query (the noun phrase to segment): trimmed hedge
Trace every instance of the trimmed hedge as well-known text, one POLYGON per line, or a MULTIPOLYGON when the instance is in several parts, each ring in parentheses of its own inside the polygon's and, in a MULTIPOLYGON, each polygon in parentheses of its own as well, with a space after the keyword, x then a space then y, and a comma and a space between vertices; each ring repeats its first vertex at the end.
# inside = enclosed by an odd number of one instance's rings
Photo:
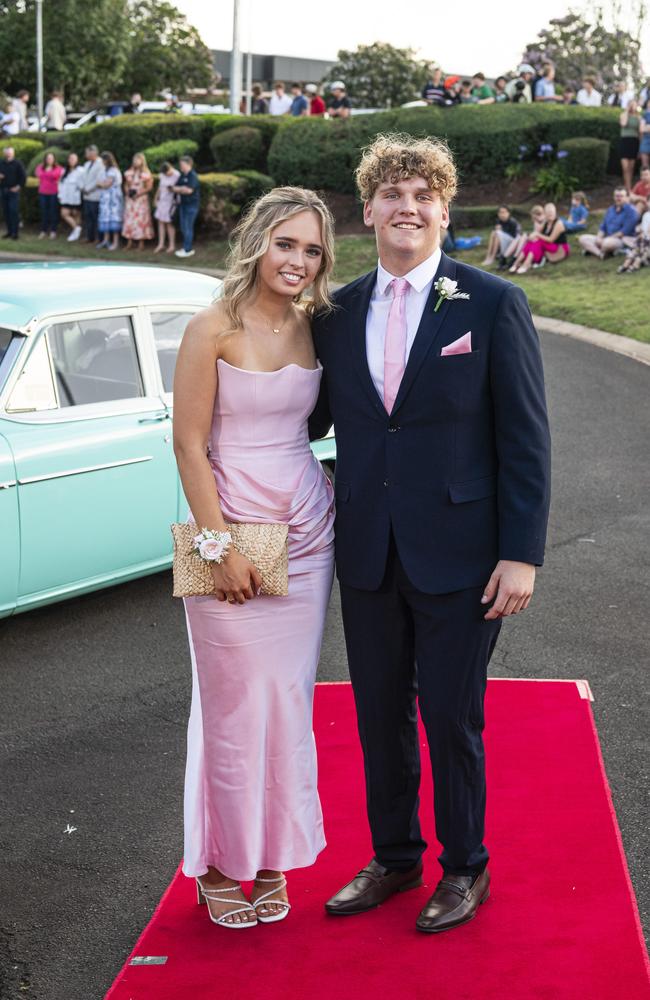
POLYGON ((43 144, 36 140, 8 136, 0 141, 0 151, 9 146, 14 147, 16 158, 22 161, 25 166, 30 162, 33 157, 43 151, 43 144))
POLYGON ((579 187, 591 188, 602 184, 606 178, 607 168, 611 150, 608 142, 599 138, 577 137, 563 140, 559 144, 559 150, 569 154, 561 161, 568 174, 576 178, 579 187))
POLYGON ((260 131, 250 126, 242 126, 235 128, 218 132, 210 139, 210 148, 215 169, 221 171, 231 171, 237 169, 247 169, 260 170, 264 165, 265 160, 262 136, 260 131))
POLYGON ((42 147, 31 159, 26 167, 26 171, 29 176, 34 176, 36 166, 43 161, 46 154, 50 152, 54 154, 58 164, 65 166, 66 161, 70 151, 53 146, 49 146, 46 148, 42 147))
POLYGON ((265 194, 275 186, 275 182, 273 178, 267 175, 254 170, 248 170, 245 169, 232 171, 232 174, 237 177, 242 178, 247 182, 246 199, 247 204, 265 194))
POLYGON ((171 163, 177 163, 181 155, 189 155, 195 158, 199 147, 197 142, 191 139, 178 139, 164 142, 156 146, 150 146, 142 151, 147 161, 147 163, 152 173, 159 173, 163 163, 167 161, 171 163))
POLYGON ((297 119, 291 128, 281 128, 272 143, 268 159, 268 171, 279 184, 295 184, 348 193, 355 192, 353 173, 360 157, 361 149, 382 132, 395 131, 446 139, 455 155, 462 183, 472 183, 500 179, 509 164, 519 161, 521 144, 535 150, 544 143, 556 144, 577 135, 605 140, 615 155, 618 143, 619 127, 616 108, 546 107, 541 105, 485 106, 467 105, 451 109, 423 108, 398 110, 355 116, 347 120, 297 119))

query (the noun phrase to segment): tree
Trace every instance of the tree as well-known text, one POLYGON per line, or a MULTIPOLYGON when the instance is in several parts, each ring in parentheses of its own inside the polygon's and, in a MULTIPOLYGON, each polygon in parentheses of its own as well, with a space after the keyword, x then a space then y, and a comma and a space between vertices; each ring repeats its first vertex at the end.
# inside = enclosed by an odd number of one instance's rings
POLYGON ((361 45, 355 51, 342 50, 338 51, 338 60, 328 75, 327 82, 341 78, 345 83, 347 91, 354 103, 361 107, 385 107, 398 106, 420 96, 420 92, 427 78, 427 64, 415 59, 413 49, 398 49, 387 43, 377 42, 371 45, 361 45))
MULTIPOLYGON (((130 55, 129 18, 127 0, 58 0, 43 3, 44 86, 46 94, 55 89, 63 91, 68 99, 78 104, 104 98, 119 90, 130 55)), ((0 0, 0 61, 5 89, 12 94, 24 86, 34 98, 36 86, 36 51, 35 47, 36 13, 36 0, 0 0)))
MULTIPOLYGON (((182 91, 189 87, 208 86, 213 78, 210 52, 196 31, 173 5, 165 0, 45 0, 43 7, 44 84, 46 94, 56 89, 64 92, 66 100, 77 107, 121 95, 125 96, 136 90, 151 98, 164 87, 182 91)), ((4 88, 11 94, 24 87, 34 96, 36 83, 35 44, 36 0, 0 0, 0 62, 4 88)))
POLYGON ((584 15, 571 11, 564 17, 551 20, 548 27, 540 31, 537 40, 526 47, 522 61, 532 64, 538 71, 546 61, 555 65, 558 82, 578 88, 584 75, 593 75, 600 85, 609 88, 615 81, 628 80, 638 83, 643 75, 640 60, 640 38, 618 26, 611 30, 606 29, 603 8, 596 8, 594 23, 589 22, 584 15))
POLYGON ((208 88, 214 80, 213 62, 210 50, 203 42, 198 32, 177 9, 173 4, 162 0, 141 0, 130 4, 131 44, 133 55, 125 75, 126 90, 151 95, 166 87, 176 92, 182 92, 190 88, 208 88))

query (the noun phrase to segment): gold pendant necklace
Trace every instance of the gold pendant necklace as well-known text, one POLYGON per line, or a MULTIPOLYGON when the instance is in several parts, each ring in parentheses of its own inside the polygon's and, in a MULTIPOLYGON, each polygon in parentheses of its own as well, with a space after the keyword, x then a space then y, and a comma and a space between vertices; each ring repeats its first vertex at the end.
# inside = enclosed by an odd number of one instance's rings
POLYGON ((288 321, 292 311, 292 308, 290 308, 287 313, 287 314, 282 322, 279 327, 274 327, 273 325, 262 313, 257 310, 258 314, 269 327, 274 334, 280 334, 282 330, 288 321))

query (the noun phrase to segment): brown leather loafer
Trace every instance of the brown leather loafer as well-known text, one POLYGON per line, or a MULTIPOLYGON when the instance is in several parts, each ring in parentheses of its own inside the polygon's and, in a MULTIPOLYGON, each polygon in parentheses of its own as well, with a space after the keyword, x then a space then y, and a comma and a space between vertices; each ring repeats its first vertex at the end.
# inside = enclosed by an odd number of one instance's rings
POLYGON ((469 921, 476 915, 479 905, 487 900, 489 894, 490 876, 487 869, 478 876, 457 875, 450 873, 441 879, 435 891, 421 912, 416 922, 416 928, 422 932, 435 933, 454 928, 469 921))
POLYGON ((373 859, 368 866, 359 872, 356 877, 324 904, 328 913, 338 915, 352 915, 364 912, 379 905, 396 893, 405 891, 422 885, 422 861, 406 872, 390 872, 373 859))

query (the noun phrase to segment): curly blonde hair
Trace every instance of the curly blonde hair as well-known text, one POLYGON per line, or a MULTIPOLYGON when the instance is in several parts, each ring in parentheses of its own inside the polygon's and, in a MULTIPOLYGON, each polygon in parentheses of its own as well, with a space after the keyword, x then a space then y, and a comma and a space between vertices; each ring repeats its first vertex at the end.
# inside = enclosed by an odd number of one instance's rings
POLYGON ((379 134, 370 146, 365 148, 355 174, 357 185, 361 199, 365 202, 371 201, 379 185, 385 182, 395 182, 421 176, 426 180, 432 190, 438 193, 445 206, 451 202, 457 191, 457 174, 451 151, 444 141, 427 137, 416 137, 401 133, 379 134))
MULTIPOLYGON (((334 263, 334 221, 331 213, 320 197, 309 189, 288 186, 273 189, 255 201, 236 228, 233 233, 221 298, 229 318, 235 329, 241 326, 240 310, 243 303, 254 291, 258 278, 258 263, 269 248, 272 231, 281 223, 306 210, 315 212, 320 221, 323 252, 320 267, 313 284, 312 296, 305 301, 304 308, 308 314, 331 311, 332 305, 328 290, 328 278, 332 271, 334 263)), ((303 297, 301 293, 293 299, 296 304, 302 302, 303 297)))

